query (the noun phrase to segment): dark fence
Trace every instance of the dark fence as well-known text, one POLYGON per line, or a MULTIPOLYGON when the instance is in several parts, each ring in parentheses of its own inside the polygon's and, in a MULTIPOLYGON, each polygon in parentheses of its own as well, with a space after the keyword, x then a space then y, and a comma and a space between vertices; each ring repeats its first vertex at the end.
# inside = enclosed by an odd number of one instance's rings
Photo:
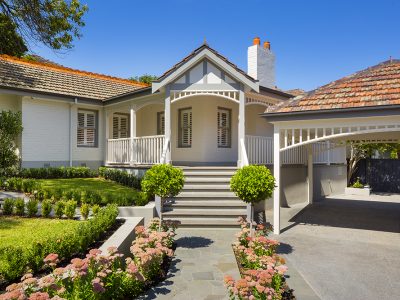
POLYGON ((373 192, 396 193, 400 193, 400 159, 364 159, 359 162, 357 169, 355 173, 352 177, 351 184, 359 177, 361 182, 369 184, 373 192))

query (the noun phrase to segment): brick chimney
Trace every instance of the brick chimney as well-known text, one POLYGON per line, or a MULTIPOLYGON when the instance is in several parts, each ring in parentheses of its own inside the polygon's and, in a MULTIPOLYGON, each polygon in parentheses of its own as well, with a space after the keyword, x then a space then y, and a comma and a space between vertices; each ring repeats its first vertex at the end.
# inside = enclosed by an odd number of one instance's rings
POLYGON ((253 45, 248 48, 248 74, 259 81, 260 86, 272 88, 276 88, 275 79, 275 56, 271 50, 270 42, 267 41, 263 43, 263 46, 260 45, 260 40, 257 36, 253 41, 253 45))

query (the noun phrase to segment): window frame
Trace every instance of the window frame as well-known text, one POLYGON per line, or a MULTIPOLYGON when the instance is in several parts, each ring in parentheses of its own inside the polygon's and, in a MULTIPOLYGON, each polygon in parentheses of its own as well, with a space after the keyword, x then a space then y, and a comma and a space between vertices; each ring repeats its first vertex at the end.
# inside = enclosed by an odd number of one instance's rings
POLYGON ((98 112, 97 110, 93 110, 81 108, 78 108, 77 113, 77 127, 76 132, 77 136, 76 139, 76 143, 77 147, 82 148, 98 148, 98 127, 99 121, 98 112), (94 139, 93 144, 79 144, 78 137, 78 131, 81 129, 85 130, 84 131, 84 135, 85 137, 85 132, 89 129, 93 129, 94 131, 94 139), (89 114, 93 114, 94 116, 94 127, 90 127, 84 126, 83 127, 79 126, 79 113, 84 113, 85 117, 84 118, 84 122, 86 126, 87 124, 87 115, 89 114))
POLYGON ((161 112, 157 112, 157 135, 165 135, 165 111, 159 111, 161 112), (161 117, 162 115, 164 119, 164 123, 162 125, 162 117, 161 117))
POLYGON ((232 109, 218 106, 217 109, 217 148, 232 148, 232 109), (229 117, 228 123, 226 127, 221 127, 218 121, 218 114, 220 111, 224 111, 228 113, 228 119, 229 117), (219 135, 220 129, 226 128, 227 127, 228 129, 227 133, 228 135, 227 140, 227 145, 220 145, 218 139, 219 141, 219 135))
POLYGON ((193 143, 193 112, 192 107, 187 107, 183 108, 180 108, 178 111, 178 148, 191 148, 193 143), (184 112, 185 111, 190 111, 191 115, 190 126, 190 145, 188 144, 184 144, 182 143, 183 135, 182 120, 181 122, 182 116, 182 112, 184 112))

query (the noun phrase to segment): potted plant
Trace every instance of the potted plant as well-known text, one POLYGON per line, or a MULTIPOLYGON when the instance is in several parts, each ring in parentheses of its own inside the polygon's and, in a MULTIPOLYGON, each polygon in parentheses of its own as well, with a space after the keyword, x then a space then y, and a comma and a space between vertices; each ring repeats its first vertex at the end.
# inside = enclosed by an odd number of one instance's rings
POLYGON ((141 183, 142 191, 150 195, 155 195, 161 198, 160 205, 161 205, 159 213, 160 215, 160 230, 162 226, 162 216, 163 204, 166 198, 173 197, 179 194, 182 189, 184 185, 184 175, 182 169, 176 168, 169 164, 159 164, 152 167, 146 172, 143 179, 141 183))
POLYGON ((237 170, 231 179, 230 184, 231 191, 233 191, 240 199, 246 203, 251 205, 251 211, 250 220, 247 221, 251 223, 250 224, 251 236, 253 231, 253 214, 254 204, 264 200, 271 197, 275 186, 275 179, 267 167, 263 166, 254 165, 250 165, 237 170))
POLYGON ((357 180, 351 185, 345 189, 345 194, 351 195, 368 196, 370 195, 371 189, 369 185, 364 185, 361 181, 360 177, 357 177, 357 180))

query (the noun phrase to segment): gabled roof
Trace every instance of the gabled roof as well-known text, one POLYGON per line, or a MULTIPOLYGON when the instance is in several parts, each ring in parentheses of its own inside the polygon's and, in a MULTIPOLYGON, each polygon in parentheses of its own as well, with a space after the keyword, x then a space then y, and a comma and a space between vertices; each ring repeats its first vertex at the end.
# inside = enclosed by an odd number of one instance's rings
POLYGON ((208 44, 203 44, 179 62, 153 82, 153 92, 158 91, 161 87, 183 75, 183 73, 192 67, 197 62, 196 57, 200 60, 204 57, 206 57, 212 61, 217 64, 222 65, 229 74, 237 80, 242 82, 248 85, 253 89, 258 92, 258 81, 239 68, 225 57, 220 54, 215 50, 207 45, 208 44), (177 73, 174 77, 174 73, 177 73))
POLYGON ((30 92, 35 92, 53 95, 95 100, 101 101, 123 94, 147 87, 148 85, 130 80, 77 70, 68 68, 54 64, 41 62, 36 62, 0 54, 0 88, 12 89, 30 92))
POLYGON ((280 114, 284 113, 321 111, 340 110, 371 107, 377 106, 400 105, 400 60, 390 60, 335 81, 319 88, 307 94, 279 104, 268 109, 266 115, 280 114))

